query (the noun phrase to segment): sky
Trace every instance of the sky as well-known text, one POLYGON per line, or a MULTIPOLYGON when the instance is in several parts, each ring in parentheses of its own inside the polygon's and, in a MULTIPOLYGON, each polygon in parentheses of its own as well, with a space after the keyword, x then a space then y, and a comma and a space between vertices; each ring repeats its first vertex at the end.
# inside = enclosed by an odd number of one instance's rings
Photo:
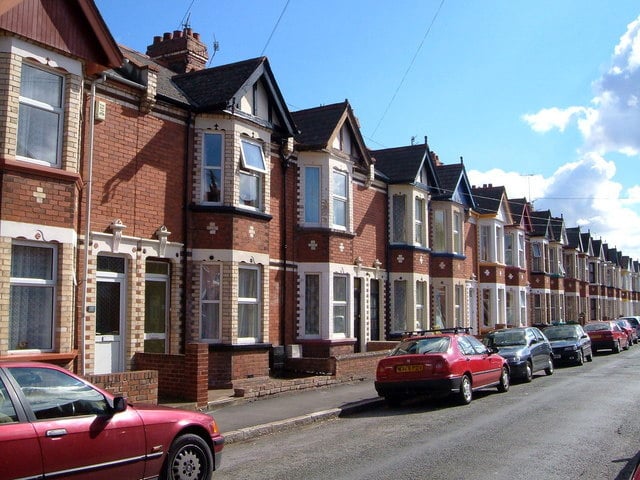
POLYGON ((443 163, 464 163, 472 185, 505 185, 508 198, 528 198, 537 210, 551 210, 552 216, 564 217, 566 227, 577 227, 640 262, 640 11, 638 0, 397 0, 393 2, 365 0, 95 0, 116 42, 144 53, 155 36, 190 26, 208 46, 211 67, 266 55, 289 109, 294 111, 348 100, 357 115, 366 144, 372 150, 427 142, 443 163))

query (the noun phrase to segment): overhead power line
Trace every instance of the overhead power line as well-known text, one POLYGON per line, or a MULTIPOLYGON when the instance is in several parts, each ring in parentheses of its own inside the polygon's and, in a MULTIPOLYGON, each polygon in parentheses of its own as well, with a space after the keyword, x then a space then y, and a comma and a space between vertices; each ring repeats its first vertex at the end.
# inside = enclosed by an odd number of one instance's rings
POLYGON ((261 56, 263 56, 276 30, 281 20, 282 19, 289 4, 290 0, 287 0, 278 19, 275 24, 267 41, 260 55, 261 56))
POLYGON ((441 0, 440 4, 431 21, 413 57, 392 97, 386 107, 381 117, 371 135, 373 137, 376 133, 391 106, 394 101, 411 69, 416 60, 418 55, 424 44, 436 20, 445 1, 446 0, 441 0))

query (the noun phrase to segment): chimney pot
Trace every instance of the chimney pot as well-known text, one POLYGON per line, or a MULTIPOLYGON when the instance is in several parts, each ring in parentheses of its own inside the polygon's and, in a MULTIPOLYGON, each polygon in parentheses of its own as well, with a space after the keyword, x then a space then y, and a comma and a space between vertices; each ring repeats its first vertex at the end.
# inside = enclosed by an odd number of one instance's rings
POLYGON ((168 40, 172 39, 172 34, 169 32, 165 32, 163 35, 163 40, 168 40))
POLYGON ((199 41, 200 39, 200 34, 198 33, 193 33, 194 40, 195 39, 199 41))
POLYGON ((178 30, 174 30, 173 35, 174 38, 181 38, 182 36, 182 31, 178 30))

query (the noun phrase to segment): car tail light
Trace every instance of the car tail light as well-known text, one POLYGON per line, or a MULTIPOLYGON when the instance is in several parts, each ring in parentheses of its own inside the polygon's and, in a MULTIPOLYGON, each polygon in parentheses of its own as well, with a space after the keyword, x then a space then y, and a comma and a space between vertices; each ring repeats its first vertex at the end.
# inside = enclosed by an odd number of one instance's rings
POLYGON ((433 372, 439 374, 441 374, 448 373, 449 369, 449 366, 447 361, 443 358, 439 358, 433 362, 433 372))

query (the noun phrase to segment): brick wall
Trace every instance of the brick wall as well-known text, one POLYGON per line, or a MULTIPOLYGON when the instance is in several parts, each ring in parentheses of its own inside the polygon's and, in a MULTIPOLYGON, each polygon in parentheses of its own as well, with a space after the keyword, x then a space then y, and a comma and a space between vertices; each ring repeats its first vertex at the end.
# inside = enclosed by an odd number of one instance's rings
POLYGON ((285 367, 287 371, 318 375, 329 375, 334 377, 336 381, 342 382, 374 378, 378 361, 387 355, 387 350, 353 354, 340 355, 328 358, 289 358, 286 360, 285 367))
POLYGON ((148 353, 137 353, 134 358, 135 368, 142 370, 155 370, 158 374, 158 395, 161 399, 174 400, 181 400, 195 402, 197 406, 206 406, 208 399, 208 344, 191 343, 187 345, 185 355, 158 354, 148 353))
POLYGON ((95 374, 85 375, 85 379, 103 389, 115 395, 123 395, 129 400, 135 403, 144 403, 157 404, 158 400, 158 372, 149 370, 134 371, 106 374, 95 374))

